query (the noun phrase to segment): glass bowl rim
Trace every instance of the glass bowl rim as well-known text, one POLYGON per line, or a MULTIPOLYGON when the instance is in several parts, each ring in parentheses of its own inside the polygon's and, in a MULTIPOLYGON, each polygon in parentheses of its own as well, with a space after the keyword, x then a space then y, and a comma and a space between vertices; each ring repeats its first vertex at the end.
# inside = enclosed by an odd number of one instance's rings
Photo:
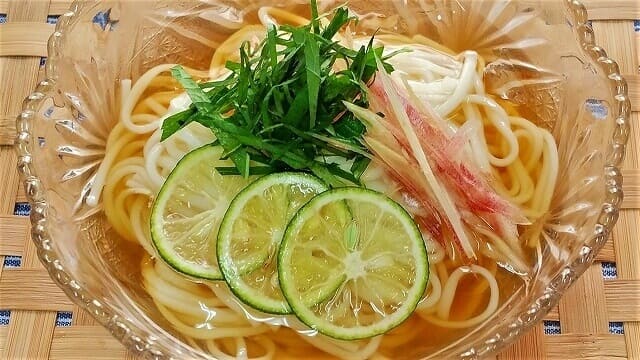
MULTIPOLYGON (((597 253, 603 246, 617 220, 623 196, 622 187, 622 176, 619 166, 624 156, 629 133, 630 104, 627 83, 620 73, 617 63, 608 57, 604 49, 596 45, 593 31, 589 23, 586 9, 578 0, 564 0, 572 26, 584 51, 588 54, 610 81, 609 85, 614 103, 611 107, 612 117, 616 123, 608 146, 604 168, 605 198, 591 237, 586 239, 574 261, 566 265, 547 285, 542 295, 536 299, 510 323, 503 325, 492 335, 468 345, 466 350, 458 354, 461 359, 473 359, 496 352, 512 342, 521 334, 542 319, 558 302, 561 296, 592 263, 597 253)), ((146 330, 140 329, 127 319, 119 315, 113 306, 94 298, 67 271, 51 245, 52 240, 47 229, 47 202, 44 188, 34 169, 32 150, 34 144, 32 130, 37 109, 54 88, 56 80, 55 65, 60 55, 60 45, 67 27, 87 4, 82 0, 75 0, 68 11, 61 15, 48 42, 48 57, 45 67, 45 78, 24 101, 22 111, 16 120, 17 134, 15 146, 18 157, 17 166, 31 209, 31 233, 40 260, 53 280, 75 304, 87 311, 117 339, 130 350, 154 358, 172 357, 164 351, 165 347, 153 341, 153 334, 146 330)), ((188 351, 184 343, 178 342, 178 346, 188 351)))

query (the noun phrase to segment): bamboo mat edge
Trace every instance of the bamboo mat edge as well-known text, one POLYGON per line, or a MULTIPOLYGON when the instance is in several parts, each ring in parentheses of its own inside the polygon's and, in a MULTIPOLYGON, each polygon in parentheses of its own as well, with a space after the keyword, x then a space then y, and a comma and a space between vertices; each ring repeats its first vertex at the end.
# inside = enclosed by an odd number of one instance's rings
MULTIPOLYGON (((134 358, 109 333, 75 305, 53 284, 35 256, 34 247, 28 235, 28 218, 14 215, 14 203, 25 201, 25 195, 18 182, 12 145, 15 134, 14 120, 19 111, 22 100, 33 88, 37 79, 41 76, 40 57, 46 55, 46 40, 53 28, 46 23, 47 15, 59 15, 65 12, 72 1, 66 0, 42 1, 0 0, 0 13, 10 14, 8 23, 0 26, 0 83, 5 87, 0 95, 0 310, 12 310, 9 326, 0 326, 0 359, 87 359, 89 354, 96 359, 117 359, 134 358), (55 326, 58 311, 71 311, 75 314, 70 327, 55 326), (2 268, 2 261, 9 255, 23 256, 22 268, 2 268)), ((640 359, 640 225, 640 80, 639 63, 640 33, 634 33, 634 19, 640 19, 640 7, 635 1, 623 0, 585 0, 598 43, 617 61, 628 83, 632 109, 632 136, 623 167, 625 198, 619 220, 611 238, 597 257, 595 262, 562 299, 558 307, 546 315, 546 320, 559 324, 561 334, 547 335, 541 323, 496 357, 501 360, 532 359, 640 359), (616 263, 617 275, 615 279, 603 280, 601 262, 616 263), (607 325, 611 322, 624 322, 624 334, 611 334, 607 325)))

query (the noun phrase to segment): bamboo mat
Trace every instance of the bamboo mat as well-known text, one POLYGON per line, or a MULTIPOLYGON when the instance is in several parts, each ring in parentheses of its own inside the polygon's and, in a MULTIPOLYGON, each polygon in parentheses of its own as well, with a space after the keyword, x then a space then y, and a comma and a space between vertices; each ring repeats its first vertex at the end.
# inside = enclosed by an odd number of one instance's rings
MULTIPOLYGON (((37 258, 29 234, 28 206, 23 190, 19 185, 15 154, 12 148, 15 118, 20 111, 22 101, 42 76, 42 57, 46 56, 46 40, 53 30, 53 23, 70 5, 71 0, 0 0, 0 64, 0 178, 0 359, 125 359, 134 357, 87 314, 71 303, 50 279, 37 258)), ((633 112, 631 117, 632 135, 623 167, 625 199, 619 220, 611 238, 594 263, 562 299, 557 309, 553 310, 544 321, 496 358, 500 360, 533 359, 640 359, 640 78, 640 7, 634 0, 586 0, 598 44, 605 48, 610 56, 618 61, 622 73, 628 81, 633 112)))

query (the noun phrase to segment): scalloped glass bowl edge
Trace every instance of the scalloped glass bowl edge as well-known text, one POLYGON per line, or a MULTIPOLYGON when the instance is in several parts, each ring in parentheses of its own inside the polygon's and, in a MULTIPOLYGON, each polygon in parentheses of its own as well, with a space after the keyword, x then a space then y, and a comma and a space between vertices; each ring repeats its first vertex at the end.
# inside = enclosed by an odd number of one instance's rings
MULTIPOLYGON (((465 350, 459 353, 460 358, 473 359, 493 353, 511 343, 521 334, 540 320, 556 304, 563 293, 591 264, 595 256, 604 244, 617 220, 619 208, 622 198, 622 176, 618 167, 623 158, 629 134, 629 117, 630 107, 626 84, 615 61, 607 57, 606 52, 595 44, 593 31, 587 22, 586 8, 576 0, 565 0, 582 48, 607 76, 615 104, 611 104, 612 117, 616 123, 609 146, 604 169, 605 199, 591 237, 584 242, 577 257, 563 268, 549 283, 542 294, 507 325, 494 330, 491 336, 464 346, 465 350)), ((141 328, 125 317, 110 305, 92 297, 68 272, 51 243, 51 239, 47 226, 47 215, 48 203, 40 180, 34 170, 32 150, 35 145, 32 126, 35 114, 48 93, 54 90, 56 59, 60 56, 58 46, 64 34, 64 29, 71 21, 82 5, 82 1, 76 1, 71 6, 70 10, 61 16, 48 44, 49 56, 46 66, 47 78, 38 85, 34 92, 25 99, 22 112, 17 119, 16 151, 18 155, 18 169, 31 207, 32 238, 36 245, 39 257, 52 278, 73 302, 88 312, 130 350, 150 358, 167 358, 171 356, 170 352, 192 353, 188 347, 176 339, 169 347, 157 340, 157 336, 148 329, 141 328)))

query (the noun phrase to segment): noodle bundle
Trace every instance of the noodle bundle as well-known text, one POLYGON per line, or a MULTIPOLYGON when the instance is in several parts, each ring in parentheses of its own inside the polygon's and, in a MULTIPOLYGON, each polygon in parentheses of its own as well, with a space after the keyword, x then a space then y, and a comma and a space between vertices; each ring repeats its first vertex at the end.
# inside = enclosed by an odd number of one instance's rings
MULTIPOLYGON (((430 273, 427 289, 414 314, 402 325, 388 333, 364 340, 350 341, 337 340, 320 334, 310 334, 294 316, 257 314, 239 303, 223 283, 197 282, 176 272, 157 258, 149 230, 150 206, 177 163, 188 153, 215 140, 210 130, 195 121, 161 142, 163 120, 187 107, 192 103, 168 72, 176 64, 162 64, 151 69, 134 81, 121 81, 121 110, 119 120, 107 140, 107 153, 99 169, 87 203, 96 206, 101 200, 107 220, 122 238, 142 247, 147 253, 140 265, 144 286, 161 314, 193 347, 220 359, 291 359, 318 353, 344 359, 393 359, 395 348, 420 341, 429 342, 436 347, 489 320, 515 291, 522 287, 522 277, 532 276, 532 259, 541 246, 536 231, 527 231, 525 244, 516 235, 502 236, 494 227, 507 225, 479 223, 465 233, 476 250, 476 260, 461 256, 460 248, 425 237, 430 273), (436 333, 443 329, 443 334, 420 340, 422 332, 436 333)), ((528 223, 536 223, 549 209, 558 171, 558 157, 555 141, 549 132, 521 116, 504 101, 486 93, 483 84, 484 59, 474 52, 468 51, 458 54, 421 35, 410 37, 394 34, 380 34, 374 38, 388 53, 399 52, 387 60, 396 70, 390 75, 395 83, 412 101, 429 105, 444 121, 440 130, 451 138, 447 151, 453 158, 466 156, 474 168, 491 180, 489 186, 523 215, 528 223)), ((301 25, 308 23, 306 18, 279 8, 263 7, 257 10, 258 24, 244 24, 216 48, 207 72, 187 70, 194 77, 204 81, 223 79, 230 71, 224 67, 227 61, 239 61, 238 50, 247 41, 254 49, 264 38, 267 27, 280 24, 301 25)), ((401 204, 418 218, 425 210, 403 194, 402 185, 396 182, 381 163, 372 161, 361 179, 367 187, 383 192, 401 204)), ((334 39, 355 50, 370 40, 346 30, 337 34, 334 39)), ((400 12, 400 16, 414 17, 400 12)))

